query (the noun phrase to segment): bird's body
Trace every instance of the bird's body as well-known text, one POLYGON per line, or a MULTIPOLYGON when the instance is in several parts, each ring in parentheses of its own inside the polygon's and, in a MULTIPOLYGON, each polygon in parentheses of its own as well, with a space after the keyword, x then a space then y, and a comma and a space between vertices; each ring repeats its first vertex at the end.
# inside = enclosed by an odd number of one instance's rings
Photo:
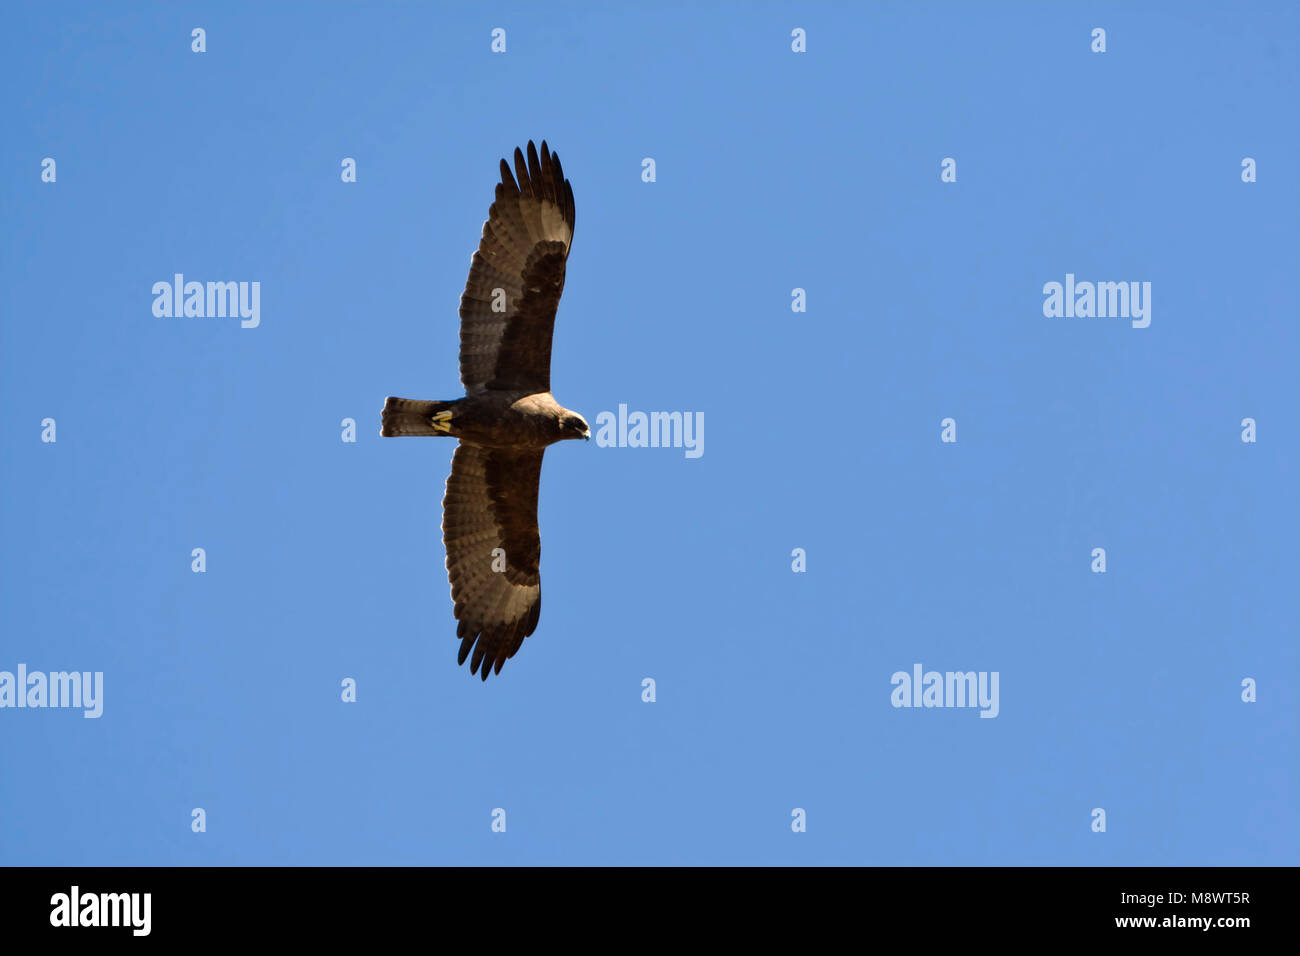
POLYGON ((485 389, 477 394, 452 402, 427 402, 389 398, 384 409, 385 435, 446 435, 491 448, 542 449, 558 441, 578 436, 562 433, 559 424, 567 416, 577 416, 558 404, 549 392, 533 393, 510 390, 485 389), (441 430, 432 418, 442 410, 452 414, 446 421, 446 430, 441 430))
POLYGON ((387 398, 382 417, 383 436, 447 436, 459 439, 443 501, 443 530, 462 664, 471 653, 471 672, 497 672, 536 628, 540 612, 540 537, 537 522, 537 500, 543 452, 548 446, 562 440, 591 437, 583 417, 562 407, 551 395, 549 367, 554 316, 563 287, 574 222, 574 196, 558 160, 543 141, 540 155, 529 141, 527 158, 516 148, 514 177, 506 161, 461 300, 460 369, 467 396, 450 402, 387 398))

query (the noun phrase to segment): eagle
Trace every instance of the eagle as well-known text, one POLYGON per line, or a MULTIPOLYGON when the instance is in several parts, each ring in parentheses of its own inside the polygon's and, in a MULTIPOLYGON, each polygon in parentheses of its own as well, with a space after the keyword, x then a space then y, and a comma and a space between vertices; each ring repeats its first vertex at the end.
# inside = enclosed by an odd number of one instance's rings
POLYGON ((442 529, 462 666, 469 657, 471 673, 497 673, 536 629, 541 609, 538 489, 545 448, 564 439, 590 439, 590 429, 584 417, 559 405, 551 394, 550 369, 553 324, 563 288, 575 221, 574 195, 558 155, 529 141, 526 154, 516 147, 513 168, 502 158, 500 176, 460 302, 459 370, 466 397, 450 401, 426 401, 387 397, 382 413, 381 436, 448 436, 458 439, 444 493, 442 529))

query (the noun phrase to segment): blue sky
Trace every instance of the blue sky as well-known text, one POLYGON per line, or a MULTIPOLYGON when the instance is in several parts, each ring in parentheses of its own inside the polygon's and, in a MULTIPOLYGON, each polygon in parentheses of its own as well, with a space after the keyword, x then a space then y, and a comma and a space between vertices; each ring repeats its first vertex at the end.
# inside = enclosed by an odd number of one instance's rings
POLYGON ((0 44, 5 90, 0 358, 0 670, 103 672, 103 716, 65 709, 0 709, 0 864, 1295 864, 1300 861, 1297 663, 1297 256, 1296 7, 1286 4, 655 4, 653 9, 467 4, 59 4, 7 9, 0 44), (384 396, 458 397, 456 308, 501 158, 532 137, 558 150, 577 197, 577 225, 552 358, 556 398, 589 418, 618 407, 703 413, 705 453, 564 443, 547 452, 540 499, 544 608, 538 630, 486 686, 459 667, 438 522, 452 442, 378 438, 384 396), (260 322, 154 316, 152 286, 180 271, 190 280, 260 282, 260 322), (1151 282, 1149 328, 1118 318, 1046 318, 1044 284, 1082 280, 1151 282), (894 708, 891 675, 924 670, 998 672, 998 717, 969 708, 894 708), (356 158, 357 183, 340 182, 342 158, 356 158), (506 53, 490 51, 492 28, 506 29, 506 53), (791 52, 793 28, 807 30, 807 53, 791 52))

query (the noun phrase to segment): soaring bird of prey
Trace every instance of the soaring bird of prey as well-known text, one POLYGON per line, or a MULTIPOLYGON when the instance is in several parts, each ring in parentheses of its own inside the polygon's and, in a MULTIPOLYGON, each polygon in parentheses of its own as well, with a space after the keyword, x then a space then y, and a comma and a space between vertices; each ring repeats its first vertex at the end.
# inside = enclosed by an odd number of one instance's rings
POLYGON ((530 140, 526 158, 519 148, 514 151, 514 173, 503 158, 500 178, 460 302, 460 375, 467 396, 453 401, 422 401, 388 397, 382 415, 382 436, 449 436, 459 439, 443 499, 443 531, 461 664, 470 656, 471 672, 497 673, 537 626, 540 612, 538 489, 544 452, 548 445, 567 439, 590 439, 590 428, 582 416, 559 405, 551 395, 550 366, 553 326, 575 223, 574 195, 558 158, 542 141, 540 155, 530 140))

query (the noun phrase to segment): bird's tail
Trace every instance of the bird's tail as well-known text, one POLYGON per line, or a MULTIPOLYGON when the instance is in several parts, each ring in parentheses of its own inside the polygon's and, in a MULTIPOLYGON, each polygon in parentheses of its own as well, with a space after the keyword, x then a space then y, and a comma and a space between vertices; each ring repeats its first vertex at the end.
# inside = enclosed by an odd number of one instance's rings
POLYGON ((382 414, 381 436, 425 436, 450 435, 455 401, 426 401, 387 397, 382 414))

